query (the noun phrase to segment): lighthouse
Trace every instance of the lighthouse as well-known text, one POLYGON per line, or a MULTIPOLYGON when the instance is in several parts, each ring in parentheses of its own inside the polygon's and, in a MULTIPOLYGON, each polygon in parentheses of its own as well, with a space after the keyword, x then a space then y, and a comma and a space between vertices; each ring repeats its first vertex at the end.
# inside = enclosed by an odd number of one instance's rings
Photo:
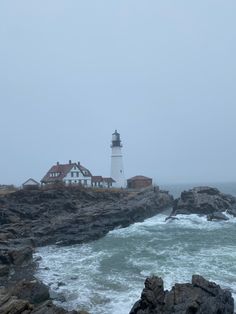
POLYGON ((120 136, 120 134, 115 129, 115 133, 112 134, 112 142, 111 147, 112 151, 111 160, 111 178, 112 178, 116 181, 114 185, 115 187, 120 188, 125 188, 126 186, 126 182, 124 174, 123 160, 122 153, 122 146, 120 136))

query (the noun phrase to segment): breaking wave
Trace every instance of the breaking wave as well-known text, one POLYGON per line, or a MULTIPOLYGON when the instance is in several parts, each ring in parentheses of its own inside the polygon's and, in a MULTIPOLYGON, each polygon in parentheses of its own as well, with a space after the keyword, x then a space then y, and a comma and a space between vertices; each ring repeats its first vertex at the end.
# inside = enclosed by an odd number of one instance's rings
POLYGON ((177 219, 165 222, 166 215, 158 215, 141 223, 136 223, 126 228, 113 230, 100 240, 91 243, 66 247, 50 246, 38 249, 35 257, 42 256, 37 276, 51 287, 52 295, 57 295, 58 304, 68 309, 83 309, 95 314, 123 314, 128 313, 134 303, 140 296, 146 276, 154 274, 163 277, 166 289, 170 289, 175 282, 190 282, 192 274, 199 274, 210 280, 215 281, 223 287, 230 289, 236 298, 236 219, 228 215, 229 221, 210 222, 204 217, 200 217, 196 215, 179 215, 177 219))

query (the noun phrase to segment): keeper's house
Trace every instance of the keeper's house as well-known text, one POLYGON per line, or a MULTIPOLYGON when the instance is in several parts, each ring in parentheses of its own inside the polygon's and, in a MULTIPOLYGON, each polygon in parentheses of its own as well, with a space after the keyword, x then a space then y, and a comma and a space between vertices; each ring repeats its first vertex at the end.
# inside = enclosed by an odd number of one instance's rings
POLYGON ((77 184, 85 186, 91 186, 92 176, 91 172, 86 168, 80 164, 80 162, 76 163, 72 163, 70 159, 68 164, 60 164, 58 161, 56 165, 53 165, 41 181, 42 185, 52 184, 59 183, 63 183, 67 185, 73 184, 77 184))
POLYGON ((86 168, 80 164, 80 162, 76 163, 72 163, 70 159, 68 164, 60 164, 58 161, 56 165, 53 165, 41 181, 42 185, 45 185, 62 183, 66 185, 80 185, 86 187, 109 188, 111 188, 115 182, 112 178, 105 178, 101 176, 92 176, 91 172, 86 168))

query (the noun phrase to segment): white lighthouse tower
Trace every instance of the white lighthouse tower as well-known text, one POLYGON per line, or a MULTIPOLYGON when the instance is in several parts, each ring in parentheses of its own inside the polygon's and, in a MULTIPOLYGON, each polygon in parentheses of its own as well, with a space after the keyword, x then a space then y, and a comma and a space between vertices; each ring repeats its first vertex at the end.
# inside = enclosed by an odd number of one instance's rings
POLYGON ((125 188, 126 186, 126 182, 124 174, 123 160, 122 155, 122 146, 120 138, 120 134, 115 129, 115 133, 112 134, 112 142, 111 146, 112 150, 111 161, 111 178, 112 178, 116 181, 114 185, 115 187, 120 188, 125 188))

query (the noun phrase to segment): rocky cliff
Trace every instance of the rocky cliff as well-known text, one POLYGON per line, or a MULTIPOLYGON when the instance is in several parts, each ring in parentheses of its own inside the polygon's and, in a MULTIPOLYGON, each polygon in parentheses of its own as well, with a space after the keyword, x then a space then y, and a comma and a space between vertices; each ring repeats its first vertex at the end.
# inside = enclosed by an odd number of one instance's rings
POLYGON ((91 190, 74 188, 63 188, 54 190, 26 191, 22 190, 4 197, 0 198, 0 221, 1 227, 0 240, 13 239, 27 239, 38 246, 52 244, 69 245, 93 240, 105 235, 109 231, 117 227, 125 227, 135 222, 141 221, 158 213, 167 208, 172 206, 173 202, 173 198, 168 193, 157 190, 150 189, 140 192, 127 192, 126 190, 110 191, 99 190, 95 191, 91 190))
POLYGON ((158 213, 167 208, 171 207, 174 199, 167 192, 163 192, 156 189, 150 189, 140 192, 129 192, 125 190, 110 191, 72 188, 64 188, 33 191, 20 191, 0 197, 0 286, 4 287, 0 291, 0 314, 15 313, 35 313, 39 314, 48 313, 67 313, 67 311, 56 307, 49 298, 48 288, 33 278, 34 266, 32 258, 34 247, 51 244, 66 245, 85 242, 97 239, 116 227, 125 227, 135 222, 141 221, 158 213))

